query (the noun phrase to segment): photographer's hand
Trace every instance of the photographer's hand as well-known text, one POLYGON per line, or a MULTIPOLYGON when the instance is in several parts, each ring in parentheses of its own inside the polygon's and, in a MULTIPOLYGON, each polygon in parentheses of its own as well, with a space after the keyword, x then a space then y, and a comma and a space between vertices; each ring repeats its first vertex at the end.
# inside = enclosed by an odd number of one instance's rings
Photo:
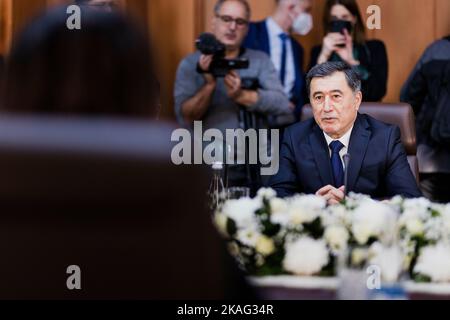
POLYGON ((244 106, 251 106, 258 102, 259 97, 257 91, 247 90, 242 89, 242 82, 240 77, 238 73, 234 70, 229 72, 226 76, 224 80, 227 92, 229 98, 233 100, 237 103, 244 106))
POLYGON ((206 73, 209 71, 211 63, 213 59, 213 56, 211 55, 201 55, 199 61, 199 66, 201 70, 205 72, 204 74, 203 72, 204 79, 205 77, 206 84, 215 86, 216 82, 216 80, 212 74, 210 73, 206 73))
POLYGON ((345 44, 345 48, 337 48, 336 52, 340 57, 343 60, 347 63, 352 66, 356 66, 360 64, 361 63, 354 58, 353 49, 353 41, 352 37, 347 30, 348 29, 344 29, 345 44))
POLYGON ((321 64, 327 62, 331 56, 333 52, 334 52, 339 49, 338 45, 341 45, 345 43, 345 36, 340 33, 328 33, 324 38, 323 40, 322 49, 318 59, 317 64, 321 64))
POLYGON ((233 100, 237 99, 241 93, 242 89, 241 88, 242 82, 241 84, 241 79, 239 75, 236 71, 232 70, 225 76, 224 81, 226 88, 228 97, 233 100))

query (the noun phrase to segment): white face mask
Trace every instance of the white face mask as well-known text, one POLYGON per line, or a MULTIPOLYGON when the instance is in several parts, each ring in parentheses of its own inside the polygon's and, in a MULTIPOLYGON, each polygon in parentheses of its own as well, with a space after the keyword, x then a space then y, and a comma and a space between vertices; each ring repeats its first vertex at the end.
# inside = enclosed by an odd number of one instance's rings
POLYGON ((303 36, 307 34, 312 30, 313 26, 313 20, 312 15, 308 13, 303 12, 297 16, 294 20, 292 27, 293 32, 303 36))

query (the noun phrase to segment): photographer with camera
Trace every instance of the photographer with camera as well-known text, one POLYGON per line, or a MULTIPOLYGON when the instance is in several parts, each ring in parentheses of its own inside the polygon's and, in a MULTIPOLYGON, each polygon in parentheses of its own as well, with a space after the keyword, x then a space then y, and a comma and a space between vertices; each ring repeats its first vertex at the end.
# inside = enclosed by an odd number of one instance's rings
MULTIPOLYGON (((175 110, 178 120, 182 125, 190 127, 194 121, 202 121, 204 130, 212 128, 218 129, 225 135, 226 129, 249 129, 242 126, 242 113, 251 114, 256 121, 246 122, 247 126, 253 123, 255 129, 268 128, 267 117, 274 116, 278 121, 288 123, 294 120, 294 116, 288 98, 285 94, 274 65, 267 54, 262 52, 243 48, 242 43, 248 31, 250 15, 250 6, 246 0, 219 0, 215 7, 215 15, 212 22, 213 35, 203 34, 197 42, 197 48, 204 52, 198 51, 185 58, 180 64, 177 72, 174 95, 175 99, 175 110)), ((247 180, 245 169, 236 167, 229 169, 229 185, 245 186, 247 180)))
POLYGON ((380 102, 386 94, 387 90, 388 68, 388 60, 385 46, 383 42, 378 40, 366 40, 364 23, 356 0, 327 0, 324 8, 323 27, 325 31, 322 46, 317 46, 312 49, 311 56, 310 68, 328 61, 342 61, 352 66, 359 75, 362 81, 363 102, 380 102))

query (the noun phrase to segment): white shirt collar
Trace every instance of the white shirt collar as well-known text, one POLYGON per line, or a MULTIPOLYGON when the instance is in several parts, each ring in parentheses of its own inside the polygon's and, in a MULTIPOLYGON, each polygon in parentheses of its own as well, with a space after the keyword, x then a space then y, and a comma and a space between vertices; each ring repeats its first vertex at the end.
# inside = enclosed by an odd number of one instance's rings
MULTIPOLYGON (((339 139, 337 139, 339 141, 345 146, 343 147, 349 149, 349 145, 352 132, 354 126, 353 126, 339 139)), ((328 146, 334 141, 336 141, 337 140, 332 138, 324 132, 323 131, 328 146)))
POLYGON ((280 34, 285 33, 282 28, 278 25, 272 17, 268 17, 267 20, 267 25, 270 33, 273 35, 278 37, 280 34))

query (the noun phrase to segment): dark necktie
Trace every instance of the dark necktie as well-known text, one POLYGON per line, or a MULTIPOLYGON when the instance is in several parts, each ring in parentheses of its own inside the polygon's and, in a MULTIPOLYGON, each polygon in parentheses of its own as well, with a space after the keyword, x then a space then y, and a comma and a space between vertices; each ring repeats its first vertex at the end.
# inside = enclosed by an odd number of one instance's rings
POLYGON ((284 87, 285 84, 286 71, 287 59, 287 41, 289 38, 289 36, 285 33, 283 33, 279 35, 279 36, 282 42, 281 64, 280 72, 280 76, 281 82, 284 87))
POLYGON ((332 141, 334 142, 330 143, 330 148, 332 152, 331 158, 331 162, 334 179, 335 185, 333 185, 337 188, 343 187, 344 183, 344 171, 343 166, 339 152, 344 148, 344 145, 339 141, 332 141))

